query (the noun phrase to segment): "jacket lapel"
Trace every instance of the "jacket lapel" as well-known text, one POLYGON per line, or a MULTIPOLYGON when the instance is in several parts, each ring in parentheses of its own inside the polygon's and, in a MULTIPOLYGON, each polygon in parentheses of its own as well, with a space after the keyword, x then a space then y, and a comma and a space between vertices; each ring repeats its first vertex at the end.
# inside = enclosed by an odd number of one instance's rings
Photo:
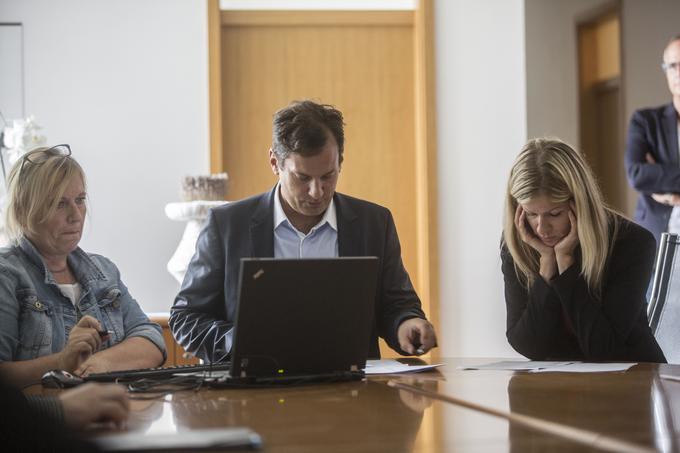
POLYGON ((336 207, 338 230, 338 246, 339 256, 362 256, 362 233, 357 221, 357 216, 355 212, 349 204, 346 197, 337 193, 333 196, 336 207))
POLYGON ((274 197, 276 193, 276 186, 268 193, 262 194, 258 204, 253 213, 250 224, 250 244, 253 257, 274 257, 273 211, 274 211, 274 197))
POLYGON ((667 144, 668 148, 670 162, 677 166, 679 165, 679 158, 678 129, 678 115, 672 102, 666 108, 664 112, 663 124, 664 138, 667 144))

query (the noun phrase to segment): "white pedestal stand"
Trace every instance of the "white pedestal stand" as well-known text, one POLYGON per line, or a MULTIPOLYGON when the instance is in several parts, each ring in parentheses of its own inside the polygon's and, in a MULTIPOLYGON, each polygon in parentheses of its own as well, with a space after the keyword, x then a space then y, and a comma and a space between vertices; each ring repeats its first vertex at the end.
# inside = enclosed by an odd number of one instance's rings
POLYGON ((203 227, 208 215, 209 209, 228 203, 225 201, 213 201, 198 200, 187 202, 178 202, 168 203, 165 208, 165 212, 168 218, 179 221, 186 221, 187 224, 179 244, 175 252, 167 264, 167 269, 171 275, 181 283, 183 280, 190 261, 194 254, 196 242, 200 232, 203 227))

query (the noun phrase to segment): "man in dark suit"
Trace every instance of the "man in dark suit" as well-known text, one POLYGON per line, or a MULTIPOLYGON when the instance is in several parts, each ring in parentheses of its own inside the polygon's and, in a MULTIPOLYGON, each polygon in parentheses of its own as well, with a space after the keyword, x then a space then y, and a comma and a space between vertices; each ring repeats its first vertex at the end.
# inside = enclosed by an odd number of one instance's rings
POLYGON ((672 103, 655 108, 638 110, 633 115, 629 126, 625 159, 625 163, 629 182, 640 194, 635 214, 635 220, 654 234, 658 244, 662 232, 680 233, 680 162, 678 142, 680 131, 678 117, 680 110, 680 34, 671 39, 664 51, 662 67, 666 75, 668 86, 672 96, 672 103))
POLYGON ((343 158, 344 136, 342 113, 330 106, 304 101, 292 103, 275 114, 273 125, 273 143, 269 153, 270 166, 279 179, 278 184, 269 192, 213 209, 198 239, 195 254, 190 263, 180 291, 171 310, 169 323, 176 341, 188 351, 209 362, 227 361, 232 346, 240 262, 243 257, 307 258, 346 256, 377 256, 379 260, 379 273, 369 357, 379 357, 378 336, 384 337, 390 347, 402 354, 423 354, 436 345, 435 329, 426 319, 417 296, 401 260, 400 245, 392 215, 386 208, 335 192, 343 158))

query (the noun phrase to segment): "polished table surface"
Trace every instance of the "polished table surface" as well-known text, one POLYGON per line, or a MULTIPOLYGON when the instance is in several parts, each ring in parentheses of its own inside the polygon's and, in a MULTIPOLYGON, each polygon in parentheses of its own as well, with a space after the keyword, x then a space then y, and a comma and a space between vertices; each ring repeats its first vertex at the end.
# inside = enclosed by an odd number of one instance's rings
POLYGON ((680 366, 648 364, 640 364, 625 372, 580 374, 572 373, 532 373, 504 371, 465 371, 459 366, 487 363, 493 359, 439 359, 445 365, 432 372, 371 377, 361 382, 307 385, 287 388, 202 390, 177 392, 156 400, 134 401, 127 430, 143 433, 163 433, 213 427, 247 426, 258 432, 263 438, 263 450, 269 452, 455 452, 602 451, 597 448, 520 426, 505 419, 387 385, 390 380, 419 388, 434 395, 449 396, 504 413, 528 415, 538 419, 578 428, 622 440, 644 451, 680 451, 680 382, 659 379, 659 373, 680 376, 680 366))

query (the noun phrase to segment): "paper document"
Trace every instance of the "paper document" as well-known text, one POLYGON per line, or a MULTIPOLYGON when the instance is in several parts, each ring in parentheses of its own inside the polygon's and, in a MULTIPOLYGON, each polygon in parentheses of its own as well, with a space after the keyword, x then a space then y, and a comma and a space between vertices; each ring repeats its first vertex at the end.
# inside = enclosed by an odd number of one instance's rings
POLYGON ((531 371, 570 364, 571 362, 541 361, 502 361, 474 366, 462 366, 458 369, 469 370, 499 370, 522 371, 531 371))
POLYGON ((364 371, 366 375, 389 374, 416 372, 432 369, 443 365, 444 364, 416 365, 411 365, 392 359, 386 359, 382 360, 367 360, 364 371))
POLYGON ((262 443, 260 436, 249 428, 232 428, 201 429, 162 434, 145 435, 144 433, 134 432, 106 435, 91 439, 97 446, 106 451, 117 451, 121 452, 130 451, 141 452, 181 450, 186 451, 194 451, 224 449, 247 449, 260 448, 262 443))
POLYGON ((501 361, 475 366, 462 366, 457 368, 465 370, 500 370, 537 372, 569 372, 584 373, 605 372, 626 371, 638 363, 590 363, 574 361, 561 362, 545 361, 501 361))
POLYGON ((541 369, 531 371, 534 372, 561 372, 584 373, 607 372, 615 372, 626 371, 638 363, 596 363, 574 362, 569 364, 541 369))

